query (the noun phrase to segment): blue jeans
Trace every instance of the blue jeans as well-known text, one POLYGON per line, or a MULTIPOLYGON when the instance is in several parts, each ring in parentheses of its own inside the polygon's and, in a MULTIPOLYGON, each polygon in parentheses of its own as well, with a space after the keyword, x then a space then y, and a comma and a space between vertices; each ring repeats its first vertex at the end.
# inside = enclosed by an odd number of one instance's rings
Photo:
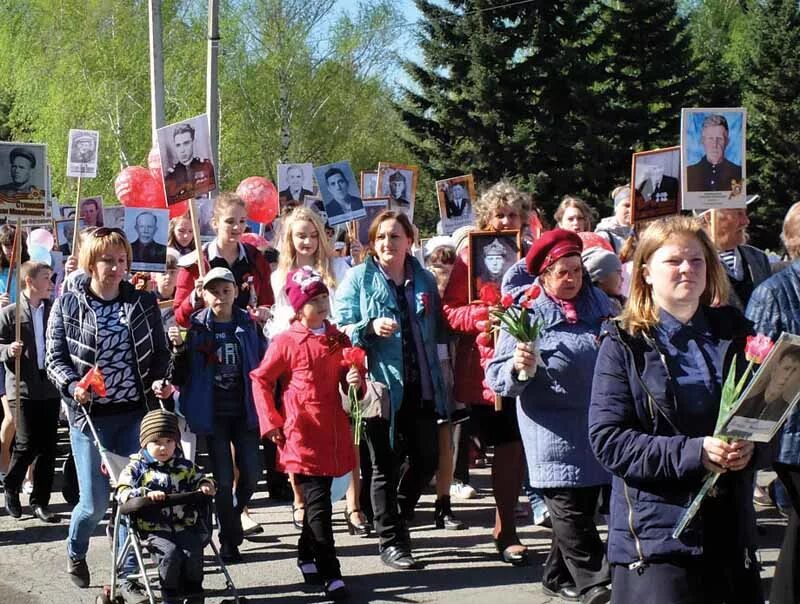
MULTIPOLYGON (((68 554, 71 559, 76 560, 84 559, 87 554, 90 538, 104 516, 109 504, 110 486, 108 478, 101 472, 101 457, 89 427, 85 425, 81 431, 76 425, 70 425, 70 438, 80 492, 80 500, 72 512, 67 543, 68 554)), ((128 456, 140 450, 139 437, 140 424, 144 413, 137 411, 92 419, 101 442, 105 448, 119 455, 128 456)), ((135 568, 135 559, 131 555, 126 561, 123 571, 128 573, 135 568)), ((120 532, 120 545, 124 542, 125 530, 120 532)))
POLYGON ((210 465, 217 484, 217 493, 215 499, 219 530, 219 543, 237 547, 243 542, 243 531, 241 523, 241 512, 248 504, 255 490, 261 471, 261 456, 259 450, 260 438, 257 430, 247 428, 245 417, 236 417, 214 416, 214 432, 207 437, 210 465), (236 506, 233 505, 233 490, 234 468, 231 450, 231 443, 235 451, 235 462, 239 472, 236 488, 236 506))

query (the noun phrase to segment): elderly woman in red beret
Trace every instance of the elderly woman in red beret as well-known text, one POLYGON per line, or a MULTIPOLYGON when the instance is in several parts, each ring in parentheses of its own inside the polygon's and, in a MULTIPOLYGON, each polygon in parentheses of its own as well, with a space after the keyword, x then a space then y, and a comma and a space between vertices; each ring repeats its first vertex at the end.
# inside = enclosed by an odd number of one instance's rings
POLYGON ((553 529, 551 546, 542 577, 542 592, 570 601, 599 604, 610 601, 610 576, 603 545, 593 520, 600 490, 611 478, 594 457, 588 439, 588 413, 594 367, 598 351, 598 337, 603 320, 615 314, 610 299, 585 277, 581 260, 582 242, 576 233, 556 228, 544 234, 533 244, 526 257, 527 270, 538 279, 528 294, 531 319, 540 323, 540 337, 537 343, 518 342, 505 330, 501 333, 493 359, 487 367, 486 378, 491 388, 505 396, 517 397, 517 417, 526 455, 531 486, 541 490, 550 515, 553 529))

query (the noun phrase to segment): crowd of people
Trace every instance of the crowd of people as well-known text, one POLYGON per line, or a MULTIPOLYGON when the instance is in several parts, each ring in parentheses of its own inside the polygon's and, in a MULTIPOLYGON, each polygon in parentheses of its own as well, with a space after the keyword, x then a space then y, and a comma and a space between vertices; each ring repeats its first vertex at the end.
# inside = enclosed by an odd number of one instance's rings
MULTIPOLYGON (((298 529, 297 566, 302 579, 336 601, 349 597, 334 541, 331 492, 334 479, 350 474, 344 516, 349 534, 375 538, 381 563, 398 570, 418 569, 411 538, 420 497, 429 484, 435 489, 434 526, 442 530, 464 530, 456 501, 476 496, 469 469, 491 449, 491 488, 496 510, 491 537, 500 563, 524 567, 531 559, 517 532, 521 494, 535 523, 550 530, 551 543, 541 576, 541 592, 564 601, 632 603, 764 603, 756 544, 755 504, 770 499, 790 520, 772 588, 772 602, 797 602, 794 573, 800 523, 784 484, 776 481, 767 493, 755 487, 755 471, 777 464, 800 466, 800 421, 795 413, 772 444, 714 437, 723 382, 734 359, 742 366, 747 335, 798 333, 800 303, 800 203, 788 210, 782 233, 787 259, 773 257, 747 244, 748 210, 734 208, 631 225, 629 186, 612 190, 614 214, 597 222, 594 209, 576 196, 566 196, 549 224, 529 195, 503 180, 486 189, 473 203, 474 224, 423 242, 405 213, 387 209, 374 218, 363 243, 352 236, 337 247, 334 232, 311 210, 300 206, 284 214, 273 242, 249 232, 245 203, 232 192, 217 196, 211 223, 216 236, 197 250, 188 216, 171 220, 166 271, 130 274, 131 247, 120 228, 85 227, 57 288, 49 264, 22 258, 20 337, 15 330, 15 291, 0 296, 0 362, 5 372, 0 457, 6 512, 17 519, 24 515, 20 495, 27 494, 31 513, 44 523, 61 522, 50 509, 59 414, 66 415, 78 494, 67 532, 66 572, 80 589, 91 585, 86 557, 91 538, 113 499, 121 504, 136 496, 163 503, 169 494, 196 491, 213 498, 220 555, 226 563, 240 562, 244 537, 262 530, 247 509, 262 477, 271 498, 292 503, 287 521, 298 529), (521 231, 519 258, 502 276, 496 301, 471 296, 470 231, 521 231), (523 304, 540 331, 535 342, 519 342, 496 317, 511 302, 523 304), (722 476, 687 530, 675 539, 673 531, 710 471, 722 476), (94 431, 106 450, 131 459, 113 485, 103 471, 94 431), (365 364, 351 361, 353 348, 363 351, 365 364), (208 453, 203 469, 196 465, 198 449, 208 453), (608 524, 606 543, 597 528, 608 524)), ((164 602, 202 601, 202 546, 197 510, 180 504, 141 516, 134 525, 157 560, 164 602)), ((131 554, 120 567, 121 592, 127 602, 147 601, 131 554)), ((15 228, 0 226, 0 292, 10 276, 15 228)))

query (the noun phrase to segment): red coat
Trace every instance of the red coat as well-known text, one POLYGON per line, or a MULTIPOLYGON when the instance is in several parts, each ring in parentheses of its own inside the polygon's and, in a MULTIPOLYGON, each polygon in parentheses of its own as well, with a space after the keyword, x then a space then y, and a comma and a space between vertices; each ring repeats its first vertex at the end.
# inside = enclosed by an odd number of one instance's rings
MULTIPOLYGON (((181 266, 178 273, 177 283, 173 303, 173 308, 177 323, 184 328, 190 328, 190 315, 204 306, 201 299, 196 304, 192 305, 190 293, 195 289, 195 282, 199 275, 195 252, 194 252, 181 259, 181 266)), ((251 270, 247 272, 253 278, 252 285, 255 289, 258 306, 271 306, 275 303, 270 281, 271 269, 263 254, 254 247, 248 244, 243 244, 251 270)), ((203 260, 206 272, 210 268, 206 243, 203 247, 203 260)), ((240 292, 245 284, 239 283, 240 292)))
POLYGON ((467 258, 469 257, 469 248, 465 246, 455 261, 442 301, 443 314, 450 329, 457 333, 454 369, 454 397, 456 401, 468 404, 494 404, 494 395, 484 391, 489 389, 484 385, 484 363, 492 357, 493 347, 482 347, 480 353, 475 339, 480 332, 476 323, 488 319, 488 307, 481 302, 469 303, 469 291, 467 258))
POLYGON ((262 436, 282 426, 286 440, 278 449, 277 468, 282 471, 315 476, 341 476, 352 470, 355 464, 353 441, 349 420, 342 406, 342 399, 339 388, 347 389, 345 377, 349 369, 341 365, 343 348, 351 346, 349 338, 328 323, 325 336, 315 335, 298 321, 294 321, 287 331, 282 332, 273 339, 260 366, 250 373, 253 383, 253 394, 262 436), (282 404, 280 411, 275 405, 276 385, 280 393, 282 404))

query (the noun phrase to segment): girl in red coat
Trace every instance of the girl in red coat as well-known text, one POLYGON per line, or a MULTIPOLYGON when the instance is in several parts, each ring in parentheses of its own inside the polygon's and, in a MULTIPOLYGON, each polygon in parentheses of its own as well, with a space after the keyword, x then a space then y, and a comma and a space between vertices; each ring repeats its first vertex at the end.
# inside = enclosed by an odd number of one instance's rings
POLYGON ((254 395, 262 436, 273 441, 278 447, 277 469, 294 474, 296 483, 302 488, 306 507, 298 549, 298 565, 307 583, 322 583, 328 596, 336 601, 346 598, 347 593, 334 547, 331 495, 332 478, 344 475, 354 467, 355 462, 350 425, 341 403, 340 386, 361 385, 361 377, 357 369, 342 367, 343 349, 350 346, 350 339, 327 321, 330 310, 327 288, 321 276, 308 266, 289 272, 284 292, 297 315, 288 330, 275 336, 261 365, 251 373, 254 395), (282 393, 282 408, 278 410, 275 404, 276 385, 282 393))

